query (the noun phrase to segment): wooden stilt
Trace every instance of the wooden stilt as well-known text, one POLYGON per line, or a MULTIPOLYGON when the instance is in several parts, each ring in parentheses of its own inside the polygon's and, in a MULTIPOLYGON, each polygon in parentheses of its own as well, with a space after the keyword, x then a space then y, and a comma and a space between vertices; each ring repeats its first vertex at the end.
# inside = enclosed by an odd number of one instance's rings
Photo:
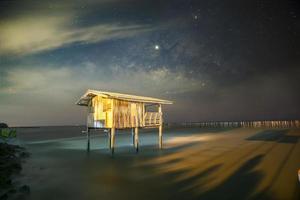
POLYGON ((136 152, 138 152, 139 144, 138 131, 138 127, 135 127, 134 136, 134 146, 136 150, 136 152))
POLYGON ((162 149, 163 144, 162 131, 162 125, 160 125, 159 128, 159 149, 162 149))
POLYGON ((110 139, 110 145, 111 153, 114 154, 115 139, 115 128, 111 128, 110 139))
POLYGON ((131 129, 132 139, 132 145, 135 146, 135 135, 134 128, 131 129))
POLYGON ((160 114, 160 121, 159 125, 160 123, 159 128, 159 142, 158 140, 159 144, 159 149, 162 149, 162 123, 163 125, 162 116, 162 108, 160 103, 158 107, 158 111, 160 114))
POLYGON ((87 151, 90 151, 90 132, 88 126, 87 128, 87 132, 86 130, 87 138, 87 151))
POLYGON ((110 150, 111 148, 111 129, 108 129, 108 133, 107 131, 108 135, 108 146, 110 150))

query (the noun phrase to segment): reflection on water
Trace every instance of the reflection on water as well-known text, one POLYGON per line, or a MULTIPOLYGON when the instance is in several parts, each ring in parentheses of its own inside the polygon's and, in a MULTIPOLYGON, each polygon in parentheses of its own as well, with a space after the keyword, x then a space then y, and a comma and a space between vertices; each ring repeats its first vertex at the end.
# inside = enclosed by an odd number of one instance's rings
POLYGON ((106 134, 98 133, 93 136, 91 142, 92 151, 88 154, 85 150, 86 146, 85 137, 80 136, 57 139, 47 137, 43 140, 33 139, 27 139, 23 136, 25 142, 32 155, 25 165, 22 181, 29 183, 32 191, 30 199, 151 199, 243 199, 247 198, 280 199, 299 199, 300 195, 297 172, 300 167, 300 144, 298 139, 300 135, 300 129, 281 131, 279 135, 277 130, 255 129, 246 129, 239 128, 230 130, 214 129, 186 129, 166 130, 164 137, 165 144, 163 151, 157 150, 157 135, 156 131, 140 133, 140 151, 137 155, 132 145, 132 139, 129 132, 119 132, 116 138, 116 144, 117 148, 114 157, 110 156, 106 134), (292 136, 294 142, 281 142, 292 136))
MULTIPOLYGON (((283 131, 273 130, 267 130, 269 134, 265 134, 265 130, 261 132, 256 129, 237 129, 232 131, 233 136, 223 137, 222 139, 212 140, 208 143, 196 145, 182 149, 176 152, 149 160, 143 164, 155 166, 157 174, 177 174, 173 179, 173 184, 185 183, 182 189, 194 193, 198 196, 203 198, 214 199, 222 198, 239 199, 248 197, 289 199, 299 199, 299 186, 296 182, 296 172, 297 166, 300 166, 300 146, 298 140, 292 140, 297 142, 288 143, 282 142, 285 137, 300 137, 300 130, 287 130, 283 131), (284 133, 281 138, 277 137, 279 132, 284 133), (255 135, 259 135, 260 139, 255 141, 251 138, 259 138, 255 135), (273 140, 275 134, 277 139, 273 140)), ((218 137, 213 135, 210 137, 218 137)))

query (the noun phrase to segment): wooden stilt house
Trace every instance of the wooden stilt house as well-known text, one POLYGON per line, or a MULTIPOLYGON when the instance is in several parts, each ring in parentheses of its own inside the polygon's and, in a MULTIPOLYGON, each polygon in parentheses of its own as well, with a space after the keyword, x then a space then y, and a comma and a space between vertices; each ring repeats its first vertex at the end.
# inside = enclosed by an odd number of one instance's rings
POLYGON ((172 104, 172 102, 165 100, 149 97, 140 96, 117 93, 93 90, 87 90, 87 92, 80 98, 76 104, 78 105, 87 107, 87 130, 85 131, 87 134, 87 148, 90 149, 90 129, 104 129, 108 130, 109 140, 109 147, 113 154, 115 143, 115 137, 116 129, 123 129, 128 128, 132 129, 133 142, 137 152, 139 140, 138 137, 138 128, 153 128, 157 127, 159 130, 159 147, 162 148, 162 129, 163 121, 162 104, 172 104))

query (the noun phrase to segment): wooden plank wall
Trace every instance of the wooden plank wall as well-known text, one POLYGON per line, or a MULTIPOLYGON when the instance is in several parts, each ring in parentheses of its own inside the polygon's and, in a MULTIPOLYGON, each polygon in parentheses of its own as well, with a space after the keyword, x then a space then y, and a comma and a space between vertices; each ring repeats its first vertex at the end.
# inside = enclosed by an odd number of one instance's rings
POLYGON ((113 118, 112 111, 112 99, 109 99, 98 96, 95 96, 91 101, 88 107, 88 122, 87 122, 89 127, 100 128, 111 128, 112 126, 112 116, 113 118))
POLYGON ((128 128, 139 127, 143 127, 144 122, 143 121, 143 109, 144 104, 142 103, 135 102, 131 102, 114 99, 113 102, 113 108, 114 106, 113 113, 113 126, 116 128, 128 128))

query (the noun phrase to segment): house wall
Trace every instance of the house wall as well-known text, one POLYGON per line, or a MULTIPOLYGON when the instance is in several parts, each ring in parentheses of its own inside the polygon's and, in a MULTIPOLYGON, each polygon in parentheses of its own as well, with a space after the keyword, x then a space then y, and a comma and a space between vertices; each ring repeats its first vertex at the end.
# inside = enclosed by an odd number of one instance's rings
POLYGON ((104 98, 100 96, 95 96, 90 102, 88 109, 88 114, 87 121, 88 127, 97 128, 113 128, 111 127, 119 128, 123 128, 144 127, 144 103, 132 102, 125 101, 121 100, 104 98))
POLYGON ((144 108, 144 104, 142 103, 135 102, 131 102, 114 99, 113 119, 113 123, 114 127, 119 128, 126 128, 139 127, 143 127, 144 123, 143 124, 144 108))
POLYGON ((88 107, 88 117, 87 122, 89 127, 98 128, 111 128, 113 124, 113 101, 112 99, 104 98, 100 96, 96 96, 90 101, 90 105, 88 107))

